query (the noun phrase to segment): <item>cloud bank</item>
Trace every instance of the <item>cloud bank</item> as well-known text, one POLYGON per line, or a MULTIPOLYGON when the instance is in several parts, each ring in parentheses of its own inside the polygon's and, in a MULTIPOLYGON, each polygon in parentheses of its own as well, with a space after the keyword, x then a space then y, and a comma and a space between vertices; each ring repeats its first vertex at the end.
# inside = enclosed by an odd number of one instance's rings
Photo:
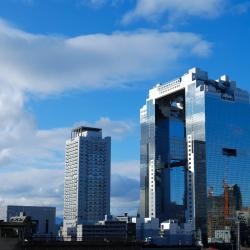
POLYGON ((160 32, 152 30, 147 30, 135 32, 115 32, 109 35, 105 34, 94 34, 69 38, 31 34, 17 29, 1 21, 0 26, 0 82, 13 86, 23 91, 29 91, 37 93, 47 94, 64 91, 71 89, 81 89, 86 90, 121 86, 139 80, 144 80, 161 71, 168 70, 169 65, 183 58, 191 56, 196 56, 200 57, 209 55, 211 48, 211 44, 203 39, 198 35, 191 33, 165 32, 160 32))
MULTIPOLYGON (((57 216, 63 216, 63 212, 64 172, 63 168, 56 168, 54 165, 53 168, 38 168, 32 167, 16 170, 12 172, 1 173, 0 178, 0 205, 24 205, 47 206, 57 206, 57 216)), ((129 171, 126 172, 127 176, 124 176, 116 174, 112 174, 111 179, 111 190, 112 202, 111 207, 112 213, 117 215, 124 212, 129 212, 131 214, 135 214, 137 210, 137 206, 139 197, 139 180, 136 180, 129 178, 129 171)), ((128 165, 129 163, 124 162, 121 164, 128 165)), ((139 165, 136 166, 139 170, 139 165)))

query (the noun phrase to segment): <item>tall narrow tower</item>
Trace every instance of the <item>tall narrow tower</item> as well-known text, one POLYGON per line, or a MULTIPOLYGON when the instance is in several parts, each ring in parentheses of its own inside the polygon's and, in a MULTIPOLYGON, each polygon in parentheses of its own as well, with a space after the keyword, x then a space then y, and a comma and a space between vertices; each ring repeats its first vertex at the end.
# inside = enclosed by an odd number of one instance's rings
POLYGON ((65 170, 64 203, 64 234, 74 236, 76 232, 76 226, 79 224, 91 224, 103 219, 106 214, 110 214, 110 190, 111 146, 111 138, 109 137, 102 138, 102 130, 98 128, 94 128, 81 126, 72 130, 70 139, 66 141, 65 170))

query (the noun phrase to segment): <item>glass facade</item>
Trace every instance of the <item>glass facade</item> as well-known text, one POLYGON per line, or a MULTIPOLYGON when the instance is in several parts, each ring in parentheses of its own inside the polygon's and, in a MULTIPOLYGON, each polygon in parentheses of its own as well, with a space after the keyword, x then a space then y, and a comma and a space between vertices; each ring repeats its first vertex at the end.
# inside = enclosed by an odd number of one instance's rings
POLYGON ((250 179, 250 105, 247 103, 239 103, 227 101, 222 101, 215 97, 208 95, 206 99, 206 158, 207 166, 210 166, 207 171, 207 183, 208 187, 212 187, 214 195, 219 195, 223 193, 223 182, 225 182, 229 185, 237 184, 240 188, 243 200, 243 206, 250 206, 250 187, 249 183, 250 179), (235 150, 235 154, 226 154, 224 149, 235 150))
POLYGON ((205 103, 206 107, 206 154, 207 176, 207 187, 209 191, 208 204, 208 237, 211 241, 215 236, 215 231, 219 229, 223 229, 228 225, 232 227, 232 218, 236 216, 236 211, 242 211, 250 207, 250 187, 249 183, 250 177, 250 107, 249 103, 226 100, 222 100, 217 96, 207 94, 205 103), (217 208, 220 206, 213 206, 214 199, 222 199, 222 208, 217 208))
POLYGON ((164 97, 154 101, 149 99, 144 109, 146 112, 141 117, 141 199, 140 214, 144 217, 156 217, 162 220, 177 217, 180 221, 184 221, 185 185, 185 177, 186 173, 185 164, 186 152, 185 139, 184 110, 183 106, 184 102, 184 92, 182 91, 172 96, 164 97))
POLYGON ((189 222, 193 224, 193 230, 200 230, 204 241, 213 241, 218 234, 218 230, 226 230, 229 226, 233 230, 234 224, 233 219, 239 211, 244 211, 250 207, 250 109, 248 93, 236 87, 236 83, 229 80, 226 75, 217 80, 210 80, 207 73, 195 67, 180 78, 162 85, 158 85, 150 91, 146 104, 141 110, 141 171, 140 216, 145 217, 156 217, 163 221, 167 219, 177 219, 181 222, 189 222))

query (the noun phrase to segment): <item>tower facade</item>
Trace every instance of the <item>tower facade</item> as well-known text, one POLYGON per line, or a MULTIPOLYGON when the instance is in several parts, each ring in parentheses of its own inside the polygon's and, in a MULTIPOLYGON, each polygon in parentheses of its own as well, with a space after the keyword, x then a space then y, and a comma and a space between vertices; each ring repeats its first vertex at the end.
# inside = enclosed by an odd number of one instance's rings
POLYGON ((249 93, 236 87, 236 83, 225 76, 217 80, 213 80, 208 77, 208 73, 197 68, 193 68, 182 76, 172 81, 158 85, 149 91, 149 96, 145 104, 140 111, 141 135, 140 176, 140 217, 156 217, 163 221, 167 219, 177 219, 181 222, 189 222, 193 224, 193 229, 201 231, 204 240, 207 236, 207 219, 208 213, 207 209, 208 195, 223 195, 225 183, 230 186, 237 185, 242 193, 242 206, 250 206, 250 187, 248 183, 250 179, 250 116, 249 93))
POLYGON ((84 127, 82 126, 72 130, 70 139, 66 141, 65 170, 64 203, 64 227, 67 235, 74 235, 76 232, 76 226, 79 224, 91 224, 103 219, 106 214, 110 215, 110 179, 111 157, 111 138, 109 137, 102 138, 102 130, 97 128, 84 127))

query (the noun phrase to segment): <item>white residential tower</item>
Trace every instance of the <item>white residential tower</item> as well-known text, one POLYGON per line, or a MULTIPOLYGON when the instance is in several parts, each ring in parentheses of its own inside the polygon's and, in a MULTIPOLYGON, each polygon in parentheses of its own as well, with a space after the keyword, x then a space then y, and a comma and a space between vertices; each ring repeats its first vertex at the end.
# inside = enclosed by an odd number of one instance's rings
POLYGON ((103 219, 106 214, 110 214, 110 174, 111 142, 111 138, 109 137, 102 138, 102 130, 97 128, 93 128, 81 126, 72 130, 70 139, 66 141, 65 172, 64 201, 64 235, 76 236, 76 228, 78 224, 92 224, 103 219))

